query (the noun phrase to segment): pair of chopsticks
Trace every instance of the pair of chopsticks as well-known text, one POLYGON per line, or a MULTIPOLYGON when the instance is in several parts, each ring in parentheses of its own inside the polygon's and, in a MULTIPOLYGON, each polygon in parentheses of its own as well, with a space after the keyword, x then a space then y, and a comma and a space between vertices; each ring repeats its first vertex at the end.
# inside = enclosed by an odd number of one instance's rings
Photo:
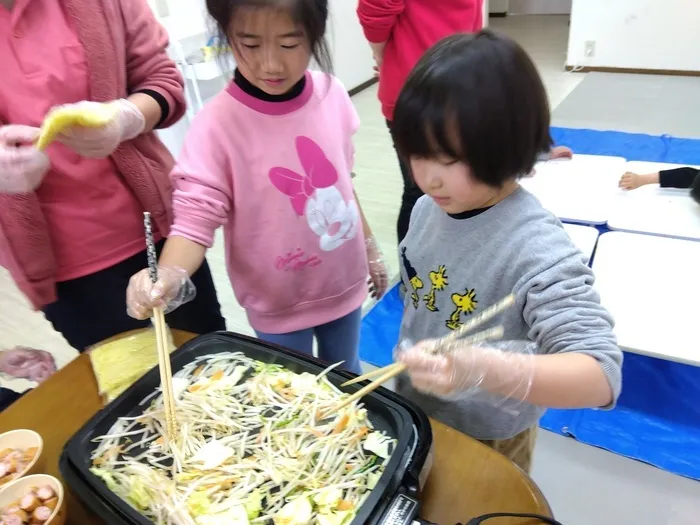
MULTIPOLYGON (((172 383, 172 375, 167 333, 167 326, 162 308, 155 308, 153 312, 153 319, 156 337, 162 394, 164 403, 166 426, 166 436, 169 443, 175 438, 177 429, 175 413, 175 400, 172 383)), ((158 281, 157 258, 153 236, 150 212, 145 212, 144 217, 144 227, 145 231, 150 279, 154 285, 158 281)))
MULTIPOLYGON (((510 295, 478 314, 458 329, 437 340, 433 353, 442 354, 449 352, 454 348, 453 343, 471 331, 510 307, 514 304, 514 296, 510 295)), ((365 374, 342 384, 341 386, 346 386, 358 383, 367 379, 376 378, 373 382, 365 386, 333 408, 332 412, 336 412, 363 397, 377 388, 390 379, 406 371, 406 366, 401 363, 395 363, 365 374)), ((501 325, 482 331, 460 340, 461 344, 471 345, 490 340, 496 340, 503 337, 504 329, 501 325)))

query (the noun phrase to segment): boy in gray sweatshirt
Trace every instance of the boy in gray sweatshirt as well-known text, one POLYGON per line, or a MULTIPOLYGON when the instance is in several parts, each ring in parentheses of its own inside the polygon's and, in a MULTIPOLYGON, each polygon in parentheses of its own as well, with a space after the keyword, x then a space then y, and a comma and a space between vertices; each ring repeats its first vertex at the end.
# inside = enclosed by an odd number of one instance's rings
POLYGON ((397 148, 409 160, 416 183, 426 194, 414 207, 407 236, 400 246, 402 280, 407 289, 400 338, 409 347, 397 356, 409 369, 398 381, 398 392, 418 403, 429 415, 501 451, 527 471, 530 466, 536 428, 545 408, 612 407, 620 394, 622 353, 613 334, 613 321, 593 287, 594 278, 581 253, 574 247, 559 221, 517 182, 520 175, 530 173, 539 155, 550 148, 550 115, 545 90, 531 60, 515 42, 486 30, 476 35, 456 35, 445 39, 428 52, 412 72, 397 102, 394 125, 397 148), (509 294, 515 295, 515 306, 481 328, 504 325, 504 342, 476 346, 456 345, 446 355, 434 355, 436 339, 460 328, 465 322, 509 294))

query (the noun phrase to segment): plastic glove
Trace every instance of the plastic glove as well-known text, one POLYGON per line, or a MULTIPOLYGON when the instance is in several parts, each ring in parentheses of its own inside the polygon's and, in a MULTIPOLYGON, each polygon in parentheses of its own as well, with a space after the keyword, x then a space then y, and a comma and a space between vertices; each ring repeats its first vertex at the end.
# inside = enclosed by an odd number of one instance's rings
POLYGON ((37 150, 32 143, 39 137, 40 129, 32 127, 17 125, 0 126, 0 192, 14 194, 33 192, 40 185, 50 166, 50 162, 48 156, 37 150))
POLYGON ((56 364, 52 355, 46 351, 26 348, 22 347, 18 347, 13 349, 0 351, 0 371, 16 378, 26 379, 31 381, 42 382, 52 375, 56 370, 56 364))
MULTIPOLYGON (((114 104, 117 109, 114 117, 104 126, 94 127, 72 126, 64 130, 58 135, 57 140, 72 149, 81 156, 92 158, 105 158, 112 154, 122 142, 132 139, 143 133, 146 123, 144 115, 133 103, 125 99, 121 99, 109 104, 114 104)), ((95 102, 84 101, 70 106, 76 109, 88 111, 103 105, 95 102)))
POLYGON ((196 295, 196 289, 185 269, 170 267, 158 267, 158 281, 154 284, 151 280, 148 268, 144 269, 131 277, 127 290, 127 312, 129 316, 141 320, 150 318, 154 308, 162 308, 165 313, 170 313, 180 306, 193 300, 196 295))
POLYGON ((388 273, 381 250, 373 236, 369 236, 365 241, 366 250, 370 276, 370 292, 373 298, 378 299, 382 297, 386 291, 388 286, 388 273))
POLYGON ((434 340, 425 340, 407 350, 398 349, 396 353, 397 360, 405 365, 413 386, 418 390, 441 398, 452 399, 470 396, 476 388, 507 398, 524 400, 529 393, 533 378, 535 344, 529 341, 513 341, 491 342, 486 346, 471 346, 459 340, 444 344, 434 340))

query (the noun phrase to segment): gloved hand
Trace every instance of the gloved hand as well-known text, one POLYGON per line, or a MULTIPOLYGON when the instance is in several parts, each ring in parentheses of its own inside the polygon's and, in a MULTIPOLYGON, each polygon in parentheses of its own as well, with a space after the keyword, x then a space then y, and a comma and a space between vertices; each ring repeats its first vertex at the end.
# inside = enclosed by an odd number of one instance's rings
POLYGON ((56 371, 56 364, 52 355, 45 351, 18 347, 10 350, 0 351, 0 371, 16 378, 26 379, 31 381, 42 382, 56 371))
POLYGON ((165 313, 170 313, 180 306, 193 300, 196 295, 196 289, 185 269, 170 267, 158 267, 158 281, 154 284, 151 280, 148 268, 144 269, 131 277, 127 290, 127 312, 129 316, 141 320, 150 318, 154 308, 162 308, 165 313))
POLYGON ((512 341, 490 342, 488 347, 476 345, 472 346, 458 340, 444 344, 436 340, 425 340, 404 351, 400 346, 396 354, 397 360, 405 365, 412 384, 416 389, 435 396, 450 399, 468 396, 477 388, 508 398, 524 400, 529 393, 533 378, 535 344, 528 341, 512 341))
POLYGON ((367 237, 365 242, 370 278, 370 292, 373 298, 378 299, 382 297, 388 288, 388 273, 384 261, 382 252, 374 237, 374 236, 367 237))
POLYGON ((29 193, 33 191, 40 185, 50 166, 49 157, 36 149, 32 144, 39 137, 40 129, 32 127, 19 125, 0 126, 0 192, 12 194, 29 193))
MULTIPOLYGON (((81 156, 92 158, 104 158, 110 156, 122 142, 132 139, 143 133, 146 123, 144 115, 133 103, 125 99, 120 99, 110 104, 116 104, 117 108, 116 115, 103 127, 93 127, 73 126, 63 131, 58 135, 57 140, 72 149, 81 156)), ((92 106, 100 105, 100 103, 85 101, 72 105, 81 109, 88 109, 92 106)))

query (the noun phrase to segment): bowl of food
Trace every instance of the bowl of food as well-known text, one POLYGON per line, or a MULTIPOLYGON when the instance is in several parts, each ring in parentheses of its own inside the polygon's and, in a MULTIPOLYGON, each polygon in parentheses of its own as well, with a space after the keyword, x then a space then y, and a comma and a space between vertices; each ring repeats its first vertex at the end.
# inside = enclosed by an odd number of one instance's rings
POLYGON ((64 525, 66 519, 64 490, 60 481, 52 476, 40 474, 23 477, 8 484, 0 489, 0 522, 4 525, 64 525))
POLYGON ((42 467, 40 460, 43 448, 43 441, 40 435, 32 430, 24 429, 17 429, 0 434, 0 487, 25 475, 38 473, 42 467))

